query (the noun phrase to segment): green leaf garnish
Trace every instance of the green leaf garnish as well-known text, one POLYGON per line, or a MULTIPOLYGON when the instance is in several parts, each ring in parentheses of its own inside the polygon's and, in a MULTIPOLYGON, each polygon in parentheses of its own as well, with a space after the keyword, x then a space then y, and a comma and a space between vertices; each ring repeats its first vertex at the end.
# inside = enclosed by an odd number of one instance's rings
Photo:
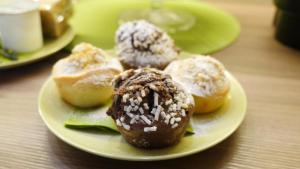
POLYGON ((98 129, 102 131, 110 132, 119 133, 119 132, 112 118, 108 117, 106 117, 99 119, 95 120, 87 117, 78 116, 74 115, 76 116, 71 116, 71 117, 64 121, 64 125, 69 128, 83 129, 87 129, 92 128, 98 129))
POLYGON ((193 127, 191 123, 192 122, 190 122, 187 127, 186 130, 185 136, 186 135, 190 135, 195 134, 193 127))
POLYGON ((1 55, 6 58, 10 60, 17 60, 18 59, 17 54, 16 52, 10 49, 0 49, 0 55, 1 55))
MULTIPOLYGON (((65 127, 76 129, 95 129, 104 132, 114 134, 119 133, 118 129, 115 123, 111 117, 106 115, 107 114, 103 111, 99 111, 92 109, 85 109, 87 110, 81 109, 77 109, 71 114, 70 114, 64 122, 65 127)), ((190 122, 186 130, 186 135, 190 135, 195 133, 192 126, 190 122)))

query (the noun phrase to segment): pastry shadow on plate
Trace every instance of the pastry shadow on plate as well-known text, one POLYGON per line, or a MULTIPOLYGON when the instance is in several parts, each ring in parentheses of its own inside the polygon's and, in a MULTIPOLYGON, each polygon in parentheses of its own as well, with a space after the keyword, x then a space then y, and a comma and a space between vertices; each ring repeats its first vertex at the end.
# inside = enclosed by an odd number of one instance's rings
POLYGON ((209 128, 219 122, 218 121, 218 120, 222 119, 225 114, 226 116, 226 111, 227 113, 230 107, 231 97, 231 95, 228 95, 223 105, 219 108, 213 112, 209 113, 200 114, 196 114, 191 118, 191 122, 195 133, 194 135, 196 136, 200 136, 200 138, 202 134, 209 133, 209 128))

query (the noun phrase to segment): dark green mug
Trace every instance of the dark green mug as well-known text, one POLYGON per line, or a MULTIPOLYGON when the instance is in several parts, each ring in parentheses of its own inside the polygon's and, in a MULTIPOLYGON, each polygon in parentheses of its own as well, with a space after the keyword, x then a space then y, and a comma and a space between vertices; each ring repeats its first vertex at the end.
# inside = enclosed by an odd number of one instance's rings
POLYGON ((274 0, 274 2, 277 8, 274 20, 275 32, 275 38, 284 44, 295 48, 300 49, 300 0, 274 0))

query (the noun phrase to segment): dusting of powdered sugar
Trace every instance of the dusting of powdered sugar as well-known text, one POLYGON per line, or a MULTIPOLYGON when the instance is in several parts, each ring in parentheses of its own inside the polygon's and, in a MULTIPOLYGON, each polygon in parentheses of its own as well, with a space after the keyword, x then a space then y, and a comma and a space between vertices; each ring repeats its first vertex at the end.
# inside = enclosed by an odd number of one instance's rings
POLYGON ((165 72, 171 75, 173 79, 183 84, 187 90, 193 94, 198 96, 205 97, 213 95, 219 91, 223 91, 224 88, 228 86, 229 81, 225 73, 225 69, 222 63, 215 59, 211 57, 207 56, 198 56, 186 59, 172 62, 165 70, 165 72))
POLYGON ((121 60, 129 65, 133 66, 138 65, 138 67, 154 66, 157 65, 166 64, 175 59, 179 55, 179 50, 175 46, 173 40, 169 37, 167 33, 163 32, 162 30, 151 24, 145 21, 141 20, 142 21, 134 21, 126 23, 120 26, 116 33, 116 41, 117 45, 116 47, 117 53, 121 60))
POLYGON ((83 85, 92 84, 96 86, 111 86, 113 78, 121 72, 122 72, 122 67, 118 60, 114 58, 111 59, 106 61, 101 63, 102 64, 94 64, 89 67, 90 72, 87 71, 87 76, 77 81, 74 85, 83 85))
POLYGON ((57 62, 54 67, 53 75, 57 77, 72 77, 78 79, 74 83, 74 85, 82 85, 91 84, 97 86, 111 86, 111 82, 115 75, 117 75, 124 70, 123 69, 119 61, 115 58, 111 58, 101 49, 95 47, 90 44, 86 43, 80 43, 72 49, 72 54, 68 57, 57 62))

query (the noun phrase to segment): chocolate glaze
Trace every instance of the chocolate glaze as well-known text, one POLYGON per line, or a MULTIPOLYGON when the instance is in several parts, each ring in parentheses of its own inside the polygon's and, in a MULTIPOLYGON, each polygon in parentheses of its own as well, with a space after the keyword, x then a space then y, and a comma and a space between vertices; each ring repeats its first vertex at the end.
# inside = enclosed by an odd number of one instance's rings
POLYGON ((169 75, 164 74, 160 71, 148 68, 144 68, 142 69, 125 71, 113 81, 114 91, 113 103, 107 114, 111 116, 116 121, 123 117, 124 119, 123 123, 129 125, 130 129, 126 129, 121 125, 117 126, 124 138, 132 145, 143 148, 157 148, 169 146, 177 143, 184 134, 188 123, 193 111, 193 106, 192 102, 188 100, 191 96, 183 91, 178 85, 174 83, 169 75), (152 123, 148 124, 140 118, 131 124, 130 121, 133 119, 127 115, 124 109, 125 106, 131 106, 130 98, 136 98, 137 94, 142 100, 138 105, 138 107, 143 109, 144 115, 138 109, 130 111, 131 114, 140 116, 143 115, 147 117, 152 123), (155 118, 155 114, 151 113, 151 109, 159 107, 154 103, 155 92, 158 96, 158 102, 161 107, 167 116, 173 115, 174 119, 166 123, 166 118, 161 113, 157 121, 155 118), (177 103, 175 98, 179 96, 186 97, 183 103, 187 103, 187 107, 173 111, 169 111, 170 105, 177 103), (143 131, 145 127, 152 127, 155 126, 157 130, 147 132, 143 131), (123 97, 125 95, 130 95, 126 102, 124 102, 123 97), (145 90, 145 96, 141 98, 141 91, 145 90), (164 104, 171 99, 174 101, 168 105, 164 104), (149 109, 144 108, 144 102, 148 105, 149 109), (177 118, 178 122, 170 123, 177 118), (183 109, 185 113, 183 117, 182 113, 183 109), (177 123, 176 127, 173 126, 177 123))

